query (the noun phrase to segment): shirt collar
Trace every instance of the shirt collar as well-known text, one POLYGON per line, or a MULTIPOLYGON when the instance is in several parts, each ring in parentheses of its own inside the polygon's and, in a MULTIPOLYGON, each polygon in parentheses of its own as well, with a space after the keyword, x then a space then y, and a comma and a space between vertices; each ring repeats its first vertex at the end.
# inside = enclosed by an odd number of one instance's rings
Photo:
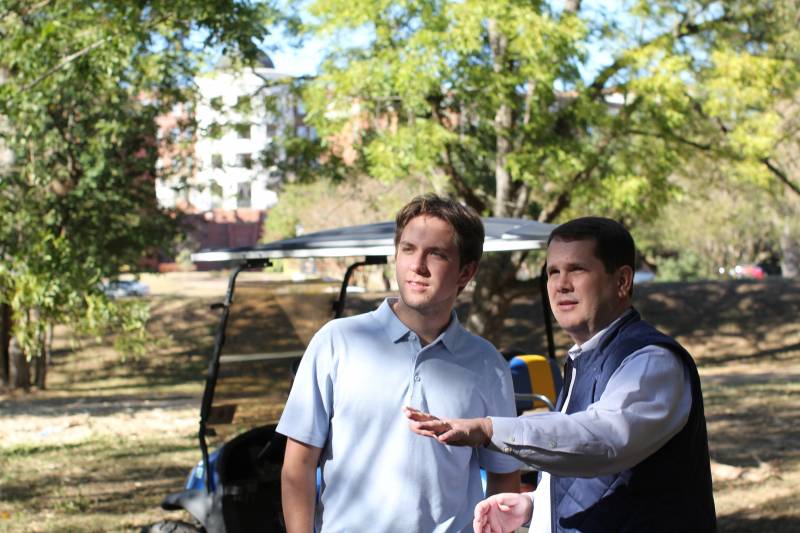
POLYGON ((629 308, 607 326, 598 332, 588 340, 581 345, 575 344, 568 350, 568 355, 571 359, 575 360, 581 353, 593 350, 599 343, 604 334, 615 324, 632 311, 632 308, 629 308))
MULTIPOLYGON (((380 323, 388 335, 392 342, 397 342, 405 337, 412 332, 396 315, 391 306, 398 298, 386 298, 378 308, 373 312, 375 317, 380 323)), ((454 310, 451 310, 451 319, 446 328, 435 340, 430 343, 432 345, 440 341, 453 354, 457 353, 457 346, 458 340, 462 333, 463 329, 454 310)))

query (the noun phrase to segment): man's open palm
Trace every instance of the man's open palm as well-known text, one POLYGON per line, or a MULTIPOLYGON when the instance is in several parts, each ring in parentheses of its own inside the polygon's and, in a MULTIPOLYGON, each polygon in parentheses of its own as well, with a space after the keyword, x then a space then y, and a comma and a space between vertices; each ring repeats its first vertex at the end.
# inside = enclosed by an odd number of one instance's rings
POLYGON ((403 407, 403 413, 408 418, 410 430, 418 434, 434 438, 444 444, 459 446, 470 446, 475 447, 485 445, 490 439, 492 435, 492 428, 490 419, 486 418, 468 419, 441 419, 435 416, 410 407, 403 407))
POLYGON ((501 493, 490 497, 478 503, 474 511, 473 530, 477 533, 507 533, 512 532, 530 520, 532 513, 532 501, 528 495, 514 493, 501 493))

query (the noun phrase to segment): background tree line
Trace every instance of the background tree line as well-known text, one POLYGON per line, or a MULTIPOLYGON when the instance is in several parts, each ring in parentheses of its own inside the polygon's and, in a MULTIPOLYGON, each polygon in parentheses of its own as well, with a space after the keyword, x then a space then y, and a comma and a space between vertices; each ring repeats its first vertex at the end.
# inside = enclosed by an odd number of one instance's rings
MULTIPOLYGON (((33 377, 43 387, 51 326, 61 322, 92 333, 114 326, 130 349, 141 347, 146 308, 110 301, 99 289, 100 281, 135 268, 143 255, 171 244, 180 232, 178 216, 156 206, 154 176, 191 172, 192 159, 178 160, 169 168, 158 168, 159 115, 195 100, 192 81, 209 56, 224 53, 243 66, 256 59, 266 33, 281 26, 294 38, 318 38, 329 42, 317 76, 295 80, 293 88, 301 97, 317 139, 285 138, 281 146, 282 159, 267 151, 262 157, 279 165, 288 184, 268 221, 270 238, 289 236, 299 224, 313 230, 307 194, 336 188, 365 200, 364 217, 387 218, 396 206, 385 196, 427 190, 453 195, 485 215, 527 217, 551 223, 588 212, 618 218, 636 233, 646 261, 657 266, 684 249, 693 249, 698 264, 681 267, 689 272, 771 253, 782 261, 784 275, 798 272, 798 158, 798 7, 790 0, 674 0, 626 1, 609 10, 603 2, 580 1, 314 0, 276 5, 253 0, 33 1, 0 0, 0 231, 1 379, 25 387, 33 377)), ((520 254, 486 258, 477 282, 469 325, 474 332, 493 338, 513 298, 530 289, 517 275, 533 258, 520 254)))
MULTIPOLYGON (((432 189, 458 197, 484 215, 528 217, 551 223, 590 212, 620 219, 638 235, 645 260, 655 267, 682 251, 693 250, 697 263, 674 269, 679 276, 770 253, 781 257, 786 275, 797 272, 798 228, 797 120, 795 112, 798 86, 798 8, 793 1, 624 1, 612 10, 607 3, 582 1, 443 1, 316 0, 308 3, 304 34, 331 41, 318 76, 297 83, 319 139, 305 146, 292 139, 293 152, 284 169, 300 189, 320 176, 335 181, 375 179, 388 183, 413 179, 426 179, 432 189), (347 162, 341 146, 343 130, 356 157, 347 162), (307 164, 322 152, 327 154, 320 168, 307 164)), ((490 257, 482 266, 473 297, 469 327, 488 338, 499 329, 511 300, 530 288, 517 282, 518 273, 530 258, 521 254, 490 257)))
MULTIPOLYGON (((0 5, 0 147, 3 153, 0 174, 0 301, 2 305, 0 375, 4 384, 26 388, 33 382, 44 388, 53 324, 66 323, 78 331, 97 334, 112 328, 123 351, 144 349, 147 304, 111 301, 101 290, 101 282, 124 271, 135 271, 143 256, 170 245, 179 233, 178 216, 157 206, 154 181, 159 172, 182 172, 191 160, 175 160, 173 168, 157 168, 159 144, 166 142, 158 128, 157 117, 193 100, 192 78, 203 66, 203 57, 212 49, 244 62, 260 53, 257 45, 278 15, 268 3, 244 1, 156 0, 133 2, 122 0, 1 0, 0 5)), ((183 125, 190 132, 191 122, 183 125)))

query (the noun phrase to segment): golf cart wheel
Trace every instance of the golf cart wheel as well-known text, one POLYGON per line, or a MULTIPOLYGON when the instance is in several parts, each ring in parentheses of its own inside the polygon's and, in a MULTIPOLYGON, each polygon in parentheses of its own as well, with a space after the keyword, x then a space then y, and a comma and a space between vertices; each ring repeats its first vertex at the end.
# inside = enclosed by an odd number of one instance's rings
POLYGON ((205 530, 185 522, 179 521, 165 520, 149 526, 146 526, 141 529, 140 533, 203 533, 205 530))

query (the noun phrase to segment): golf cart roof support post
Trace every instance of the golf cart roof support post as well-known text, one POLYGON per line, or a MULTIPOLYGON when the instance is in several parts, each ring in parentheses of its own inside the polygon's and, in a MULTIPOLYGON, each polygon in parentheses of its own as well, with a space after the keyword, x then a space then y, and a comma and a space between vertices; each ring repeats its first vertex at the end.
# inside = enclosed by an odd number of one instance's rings
POLYGON ((347 269, 341 285, 338 299, 333 302, 333 306, 334 318, 340 318, 343 314, 345 306, 347 290, 352 275, 358 267, 366 265, 372 265, 387 264, 387 260, 385 256, 366 256, 364 260, 350 264, 347 269))
POLYGON ((236 265, 230 276, 224 302, 212 304, 212 309, 222 308, 222 312, 217 328, 213 350, 209 363, 201 406, 198 437, 202 455, 206 490, 209 495, 212 490, 211 483, 212 477, 209 466, 209 457, 206 439, 207 429, 207 423, 210 413, 219 371, 221 353, 225 342, 225 335, 234 293, 237 276, 245 269, 270 266, 272 262, 268 259, 248 259, 236 265))
POLYGON ((550 359, 556 359, 555 351, 554 336, 553 331, 552 316, 547 289, 547 281, 546 262, 541 269, 539 280, 540 280, 540 289, 542 305, 543 317, 547 340, 548 355, 550 359))
POLYGON ((348 266, 340 288, 338 299, 333 302, 334 319, 341 317, 344 311, 347 289, 351 277, 354 271, 359 267, 366 264, 366 261, 358 261, 348 266))

